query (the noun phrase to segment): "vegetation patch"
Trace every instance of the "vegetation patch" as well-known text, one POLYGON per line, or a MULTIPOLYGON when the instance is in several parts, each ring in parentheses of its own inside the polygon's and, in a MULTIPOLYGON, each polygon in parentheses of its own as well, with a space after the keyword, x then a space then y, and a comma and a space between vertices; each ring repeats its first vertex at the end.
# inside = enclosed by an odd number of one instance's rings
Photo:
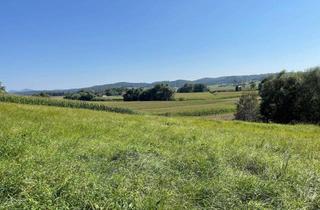
POLYGON ((135 112, 127 108, 116 107, 112 107, 99 103, 92 103, 79 101, 61 100, 39 97, 19 96, 4 94, 0 94, 0 101, 2 102, 6 102, 24 104, 40 105, 53 106, 72 108, 91 109, 91 110, 104 111, 132 114, 135 112))
POLYGON ((70 208, 83 209, 246 209, 318 209, 320 205, 319 191, 320 187, 319 127, 310 125, 285 125, 202 120, 191 118, 167 118, 156 116, 116 114, 108 112, 99 112, 87 110, 5 103, 0 103, 0 209, 66 209, 70 208))

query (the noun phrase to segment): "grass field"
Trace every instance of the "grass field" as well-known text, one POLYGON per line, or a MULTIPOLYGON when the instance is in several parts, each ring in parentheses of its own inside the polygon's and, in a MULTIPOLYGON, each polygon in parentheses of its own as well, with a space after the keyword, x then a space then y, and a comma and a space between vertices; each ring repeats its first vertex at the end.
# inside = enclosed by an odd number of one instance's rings
POLYGON ((169 118, 158 116, 132 115, 77 109, 0 103, 0 209, 176 209, 320 209, 320 127, 308 125, 288 125, 260 124, 231 121, 218 121, 181 117, 169 118))
POLYGON ((137 111, 144 113, 149 113, 159 115, 167 115, 194 116, 204 116, 213 115, 228 114, 232 115, 235 110, 235 104, 242 93, 240 92, 221 92, 213 94, 207 92, 202 93, 175 93, 175 101, 138 101, 130 102, 118 101, 114 101, 104 102, 107 106, 114 107, 128 108, 137 111))

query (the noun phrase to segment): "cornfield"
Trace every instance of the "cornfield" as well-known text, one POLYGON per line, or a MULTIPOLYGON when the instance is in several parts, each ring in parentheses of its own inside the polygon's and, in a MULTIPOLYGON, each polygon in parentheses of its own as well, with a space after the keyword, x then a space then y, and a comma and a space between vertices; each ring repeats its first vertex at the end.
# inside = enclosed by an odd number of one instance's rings
POLYGON ((37 97, 25 96, 21 96, 5 94, 0 94, 0 102, 5 102, 23 104, 40 105, 53 106, 62 107, 73 108, 88 109, 100 111, 116 112, 119 113, 134 114, 135 112, 128 108, 114 107, 107 106, 101 103, 93 103, 80 101, 62 100, 46 98, 37 97))

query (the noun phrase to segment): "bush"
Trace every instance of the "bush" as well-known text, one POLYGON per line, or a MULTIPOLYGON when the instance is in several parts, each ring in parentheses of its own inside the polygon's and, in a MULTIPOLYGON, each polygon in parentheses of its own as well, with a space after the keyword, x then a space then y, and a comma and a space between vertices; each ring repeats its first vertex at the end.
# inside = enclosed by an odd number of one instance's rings
POLYGON ((259 121, 259 105, 258 94, 254 92, 248 92, 250 93, 243 94, 238 101, 236 110, 235 117, 236 120, 251 121, 259 121))

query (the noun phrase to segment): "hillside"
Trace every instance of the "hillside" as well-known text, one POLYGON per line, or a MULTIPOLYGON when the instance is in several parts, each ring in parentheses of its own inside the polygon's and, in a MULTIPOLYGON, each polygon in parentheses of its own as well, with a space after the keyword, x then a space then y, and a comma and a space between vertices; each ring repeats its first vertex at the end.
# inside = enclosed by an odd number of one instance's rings
POLYGON ((214 121, 184 118, 171 118, 152 116, 131 115, 74 109, 0 103, 0 209, 65 209, 69 208, 80 209, 231 209, 319 209, 320 205, 320 154, 320 126, 302 125, 283 125, 214 121))
POLYGON ((30 95, 45 91, 46 92, 50 92, 73 93, 78 91, 82 89, 86 90, 103 91, 109 88, 130 88, 151 87, 157 84, 161 83, 168 84, 169 86, 178 88, 183 86, 186 83, 202 83, 208 85, 231 84, 241 83, 251 81, 260 81, 265 78, 272 74, 259 74, 255 75, 232 76, 219 77, 215 78, 204 78, 196 80, 190 81, 192 80, 186 80, 164 81, 160 81, 149 83, 139 83, 121 82, 109 84, 92 86, 93 87, 86 87, 74 89, 48 90, 35 90, 15 91, 11 91, 12 93, 24 95, 30 95))

